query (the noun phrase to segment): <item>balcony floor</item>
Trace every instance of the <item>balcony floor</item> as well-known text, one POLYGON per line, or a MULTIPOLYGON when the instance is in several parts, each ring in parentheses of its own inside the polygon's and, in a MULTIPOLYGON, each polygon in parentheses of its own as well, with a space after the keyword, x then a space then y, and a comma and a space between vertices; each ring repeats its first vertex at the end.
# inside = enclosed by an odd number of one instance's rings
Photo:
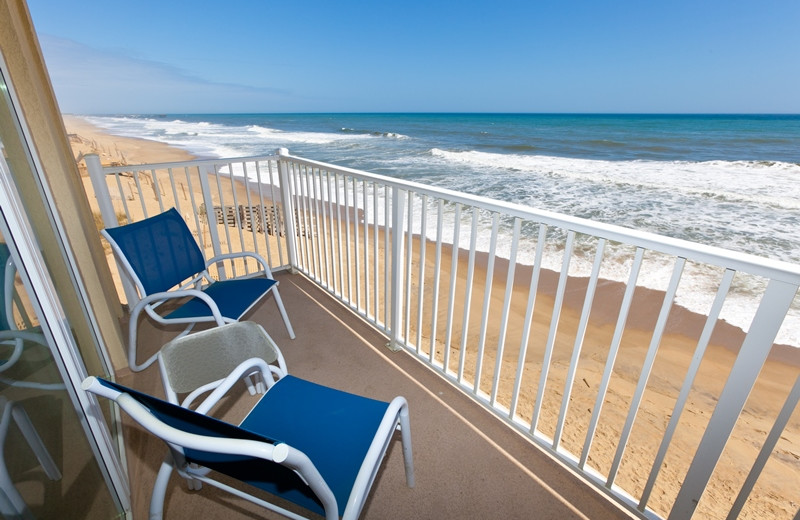
MULTIPOLYGON (((405 352, 392 352, 384 347, 387 339, 303 276, 278 273, 281 295, 298 337, 290 341, 272 300, 257 307, 248 318, 263 325, 283 351, 291 374, 333 387, 385 401, 402 394, 409 401, 417 487, 410 489, 406 487, 399 440, 390 447, 361 517, 367 519, 412 518, 500 518, 614 519, 631 517, 579 478, 405 352)), ((197 518, 283 518, 275 514, 207 486, 199 492, 189 492, 181 479, 173 475, 165 507, 166 519, 197 518)), ((126 420, 124 429, 132 488, 134 519, 146 518, 153 479, 165 452, 164 445, 126 420)), ((153 366, 135 375, 126 369, 118 374, 119 382, 164 397, 157 368, 153 366)), ((174 333, 158 331, 144 323, 140 327, 140 359, 170 339, 174 333)), ((245 393, 236 403, 224 403, 225 417, 235 422, 252 398, 245 393)))

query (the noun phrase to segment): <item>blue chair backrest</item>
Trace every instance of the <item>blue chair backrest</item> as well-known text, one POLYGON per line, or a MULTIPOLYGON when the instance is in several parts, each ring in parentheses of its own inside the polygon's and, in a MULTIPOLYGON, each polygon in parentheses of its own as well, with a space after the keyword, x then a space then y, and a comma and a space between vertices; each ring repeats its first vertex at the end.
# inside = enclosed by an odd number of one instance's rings
POLYGON ((117 383, 100 378, 96 378, 101 384, 129 395, 149 410, 157 419, 174 428, 190 433, 218 438, 228 438, 259 441, 274 444, 274 440, 219 420, 176 405, 117 383))
POLYGON ((6 265, 10 257, 10 251, 7 244, 3 242, 0 242, 0 292, 3 292, 0 296, 0 330, 10 330, 11 328, 7 318, 7 305, 11 305, 11 302, 6 302, 5 285, 6 265))
POLYGON ((147 294, 166 291, 185 280, 205 270, 205 259, 191 232, 181 216, 174 207, 164 213, 130 224, 113 228, 107 228, 106 232, 113 238, 125 256, 142 283, 147 294))

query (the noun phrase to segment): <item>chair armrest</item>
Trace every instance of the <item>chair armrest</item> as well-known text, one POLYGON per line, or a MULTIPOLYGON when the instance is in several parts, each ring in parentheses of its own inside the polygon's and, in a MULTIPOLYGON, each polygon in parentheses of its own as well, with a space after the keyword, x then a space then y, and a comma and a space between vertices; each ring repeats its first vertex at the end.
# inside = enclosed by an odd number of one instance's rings
POLYGON ((42 333, 23 331, 25 330, 7 330, 3 331, 0 331, 0 341, 5 341, 21 339, 21 340, 36 343, 42 346, 49 348, 49 345, 45 337, 42 333))
POLYGON ((154 316, 151 303, 156 302, 161 302, 173 299, 180 299, 190 297, 195 297, 200 299, 206 303, 212 311, 212 315, 216 321, 218 325, 224 325, 226 322, 222 316, 216 303, 212 298, 200 290, 191 288, 189 289, 181 289, 150 294, 138 302, 132 311, 132 315, 137 315, 143 308, 155 319, 159 319, 161 316, 154 316))
POLYGON ((260 255, 254 252, 244 251, 244 252, 220 254, 208 259, 206 262, 206 268, 207 268, 214 264, 224 260, 247 257, 255 259, 259 263, 260 263, 268 278, 273 278, 271 270, 266 260, 260 255))

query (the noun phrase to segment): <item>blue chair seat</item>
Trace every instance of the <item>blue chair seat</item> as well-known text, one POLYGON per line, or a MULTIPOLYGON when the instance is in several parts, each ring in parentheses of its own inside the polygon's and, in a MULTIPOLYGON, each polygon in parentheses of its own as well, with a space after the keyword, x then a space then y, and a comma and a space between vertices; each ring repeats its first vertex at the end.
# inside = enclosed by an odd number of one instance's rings
MULTIPOLYGON (((222 316, 231 320, 236 320, 241 316, 257 301, 264 295, 277 283, 274 279, 260 278, 253 278, 249 279, 236 279, 216 282, 204 288, 203 292, 209 295, 216 303, 222 316)), ((164 319, 179 319, 209 317, 213 316, 211 308, 205 302, 198 298, 192 298, 177 309, 165 315, 164 319)))
MULTIPOLYGON (((239 426, 244 429, 275 439, 291 439, 291 445, 303 452, 310 458, 336 497, 340 516, 342 516, 357 475, 371 443, 389 405, 383 402, 344 392, 287 375, 275 384, 262 398, 239 426), (325 441, 320 443, 319 432, 326 432, 325 441)), ((270 493, 277 494, 272 484, 258 479, 251 481, 243 480, 270 493)), ((320 514, 325 514, 317 502, 313 501, 301 505, 320 514)))

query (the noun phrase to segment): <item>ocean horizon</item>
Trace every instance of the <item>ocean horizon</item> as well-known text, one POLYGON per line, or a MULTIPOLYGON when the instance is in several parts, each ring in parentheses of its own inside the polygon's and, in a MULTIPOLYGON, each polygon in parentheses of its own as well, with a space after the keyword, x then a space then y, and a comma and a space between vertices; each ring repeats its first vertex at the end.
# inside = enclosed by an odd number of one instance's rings
MULTIPOLYGON (((357 113, 353 114, 183 114, 80 116, 111 134, 159 141, 186 150, 199 158, 244 157, 274 153, 277 148, 288 148, 291 154, 343 166, 672 237, 800 265, 800 121, 800 114, 545 114, 439 113, 357 113)), ((707 274, 701 271, 686 273, 696 278, 693 293, 678 295, 678 304, 701 313, 714 294, 706 294, 707 274)), ((800 347, 800 304, 797 300, 778 341, 800 347)), ((747 330, 752 314, 728 307, 722 314, 726 320, 747 330)), ((738 288, 744 307, 764 289, 760 284, 738 288)), ((641 282, 650 288, 659 288, 668 274, 641 282)), ((624 265, 618 273, 605 273, 607 278, 625 280, 624 265)), ((554 254, 550 264, 559 264, 554 254)))

